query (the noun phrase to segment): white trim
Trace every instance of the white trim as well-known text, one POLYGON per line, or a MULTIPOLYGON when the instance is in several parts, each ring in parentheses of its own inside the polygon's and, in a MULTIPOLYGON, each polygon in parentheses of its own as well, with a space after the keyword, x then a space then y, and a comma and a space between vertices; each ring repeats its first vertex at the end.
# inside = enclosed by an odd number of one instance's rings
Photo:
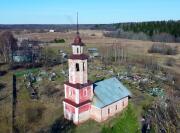
POLYGON ((81 53, 83 53, 83 47, 81 45, 81 53))
POLYGON ((66 114, 65 103, 63 100, 63 107, 64 113, 64 117, 66 117, 65 114, 66 114))
POLYGON ((73 90, 70 86, 68 90, 70 90, 68 92, 68 96, 71 97, 73 96, 73 90))
POLYGON ((65 98, 67 98, 66 89, 67 85, 66 87, 66 84, 64 84, 64 88, 65 98))
POLYGON ((83 46, 72 46, 72 53, 75 54, 82 54, 83 52, 83 46), (78 50, 77 51, 77 49, 78 49, 78 50))
POLYGON ((92 99, 94 95, 93 92, 94 94, 93 89, 93 85, 91 85, 91 99, 92 99))
POLYGON ((79 90, 77 89, 75 89, 75 102, 79 104, 79 90))
POLYGON ((74 120, 72 121, 76 122, 80 121, 77 119, 79 118, 78 115, 79 115, 78 112, 79 109, 77 108, 75 108, 74 120))

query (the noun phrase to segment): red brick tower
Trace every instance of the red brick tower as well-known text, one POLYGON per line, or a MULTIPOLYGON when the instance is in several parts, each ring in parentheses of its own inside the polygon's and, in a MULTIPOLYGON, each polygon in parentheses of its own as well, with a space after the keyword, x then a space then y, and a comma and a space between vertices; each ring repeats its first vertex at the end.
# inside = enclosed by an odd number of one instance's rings
POLYGON ((69 58, 68 62, 69 66, 69 81, 64 84, 64 86, 65 98, 63 102, 64 112, 64 117, 69 120, 71 120, 76 124, 82 123, 84 121, 90 118, 91 101, 93 96, 93 85, 88 81, 87 68, 87 62, 88 56, 84 54, 83 53, 83 49, 84 43, 82 43, 81 39, 78 32, 78 24, 77 26, 77 35, 75 39, 74 38, 74 43, 72 43, 72 54, 69 58))

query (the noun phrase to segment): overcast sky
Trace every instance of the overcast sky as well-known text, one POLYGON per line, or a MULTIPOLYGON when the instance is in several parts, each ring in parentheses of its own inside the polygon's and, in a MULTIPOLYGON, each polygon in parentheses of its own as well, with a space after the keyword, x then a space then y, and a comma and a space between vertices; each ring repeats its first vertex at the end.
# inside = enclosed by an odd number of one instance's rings
POLYGON ((180 20, 180 0, 0 0, 0 24, 76 24, 76 12, 79 11, 79 23, 84 24, 104 23, 127 22, 151 21, 158 20, 180 20))

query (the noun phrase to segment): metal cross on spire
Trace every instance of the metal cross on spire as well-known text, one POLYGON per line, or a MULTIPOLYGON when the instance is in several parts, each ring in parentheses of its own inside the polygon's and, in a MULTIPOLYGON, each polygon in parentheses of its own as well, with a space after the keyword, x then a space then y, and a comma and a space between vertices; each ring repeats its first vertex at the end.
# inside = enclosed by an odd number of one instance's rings
POLYGON ((77 35, 79 35, 79 30, 78 17, 78 11, 77 13, 77 35))

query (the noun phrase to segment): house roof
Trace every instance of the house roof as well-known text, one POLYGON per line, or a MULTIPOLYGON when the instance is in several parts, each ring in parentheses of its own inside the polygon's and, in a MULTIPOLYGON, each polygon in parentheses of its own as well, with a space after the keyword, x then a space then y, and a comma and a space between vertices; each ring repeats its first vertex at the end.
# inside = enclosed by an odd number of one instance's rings
POLYGON ((107 79, 104 80, 93 84, 94 86, 94 96, 92 101, 92 105, 93 105, 99 108, 102 108, 115 102, 126 97, 127 97, 131 96, 131 92, 116 78, 114 76, 113 78, 107 79))
POLYGON ((99 50, 96 48, 88 48, 88 51, 95 51, 95 52, 99 50))

